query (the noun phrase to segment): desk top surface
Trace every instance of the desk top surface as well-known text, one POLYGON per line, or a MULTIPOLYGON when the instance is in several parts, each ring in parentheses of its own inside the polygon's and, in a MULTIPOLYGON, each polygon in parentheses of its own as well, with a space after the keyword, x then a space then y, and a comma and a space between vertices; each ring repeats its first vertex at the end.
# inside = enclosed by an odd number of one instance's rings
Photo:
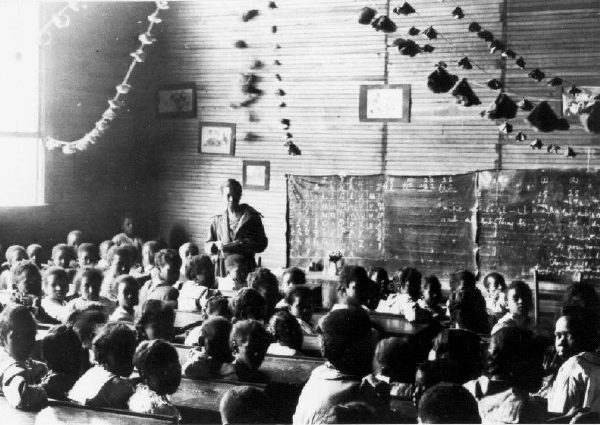
MULTIPOLYGON (((371 320, 380 326, 389 334, 396 336, 403 336, 416 335, 428 327, 428 324, 414 323, 409 322, 407 319, 401 316, 379 313, 370 313, 371 320)), ((316 312, 313 316, 313 322, 317 322, 328 313, 325 310, 320 312, 316 312)))

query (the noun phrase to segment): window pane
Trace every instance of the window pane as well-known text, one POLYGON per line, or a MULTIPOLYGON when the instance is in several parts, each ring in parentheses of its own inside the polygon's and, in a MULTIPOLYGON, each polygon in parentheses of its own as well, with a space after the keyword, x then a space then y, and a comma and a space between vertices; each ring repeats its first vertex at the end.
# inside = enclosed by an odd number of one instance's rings
POLYGON ((33 2, 10 2, 0 1, 0 16, 4 17, 0 28, 0 91, 4 100, 0 104, 0 132, 38 132, 39 84, 39 46, 38 42, 39 20, 39 3, 33 2))
POLYGON ((42 195, 41 160, 43 156, 41 142, 38 138, 0 138, 0 206, 19 206, 34 205, 43 203, 42 195))

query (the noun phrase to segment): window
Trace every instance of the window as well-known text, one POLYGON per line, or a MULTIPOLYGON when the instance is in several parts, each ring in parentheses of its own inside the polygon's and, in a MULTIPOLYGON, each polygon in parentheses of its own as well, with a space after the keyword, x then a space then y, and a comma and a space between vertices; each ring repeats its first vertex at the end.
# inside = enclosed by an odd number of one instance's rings
POLYGON ((0 16, 4 17, 0 30, 0 91, 2 97, 0 101, 0 206, 15 206, 38 205, 43 203, 44 161, 44 150, 40 135, 40 50, 38 40, 38 32, 40 24, 40 11, 39 3, 15 2, 0 2, 0 16))

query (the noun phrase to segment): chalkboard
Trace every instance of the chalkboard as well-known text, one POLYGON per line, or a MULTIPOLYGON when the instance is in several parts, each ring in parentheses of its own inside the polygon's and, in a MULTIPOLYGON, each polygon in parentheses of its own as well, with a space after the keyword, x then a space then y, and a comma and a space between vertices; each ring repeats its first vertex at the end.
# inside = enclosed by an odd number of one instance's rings
POLYGON ((288 176, 288 244, 290 265, 305 267, 311 259, 315 261, 326 257, 328 251, 341 250, 347 262, 365 265, 384 265, 390 270, 403 266, 411 265, 444 277, 457 268, 475 269, 476 199, 476 174, 453 176, 399 177, 382 175, 370 176, 288 176))
POLYGON ((536 170, 520 170, 522 171, 479 172, 480 234, 481 271, 497 270, 511 277, 529 276, 532 268, 537 267, 540 273, 561 278, 579 271, 587 278, 595 280, 600 279, 600 180, 598 174, 580 171, 536 170))

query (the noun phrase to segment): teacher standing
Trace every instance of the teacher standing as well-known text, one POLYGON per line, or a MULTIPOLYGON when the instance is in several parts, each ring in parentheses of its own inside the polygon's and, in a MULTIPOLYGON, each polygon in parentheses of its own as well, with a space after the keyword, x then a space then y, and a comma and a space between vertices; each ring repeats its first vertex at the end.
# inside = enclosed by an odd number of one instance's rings
POLYGON ((220 186, 222 198, 226 206, 226 210, 222 213, 214 216, 206 239, 205 252, 217 256, 215 263, 217 276, 225 276, 224 259, 231 254, 239 254, 245 257, 250 271, 256 268, 255 254, 262 252, 266 249, 268 242, 261 219, 262 215, 248 204, 240 204, 242 193, 242 186, 237 180, 229 179, 220 186))

